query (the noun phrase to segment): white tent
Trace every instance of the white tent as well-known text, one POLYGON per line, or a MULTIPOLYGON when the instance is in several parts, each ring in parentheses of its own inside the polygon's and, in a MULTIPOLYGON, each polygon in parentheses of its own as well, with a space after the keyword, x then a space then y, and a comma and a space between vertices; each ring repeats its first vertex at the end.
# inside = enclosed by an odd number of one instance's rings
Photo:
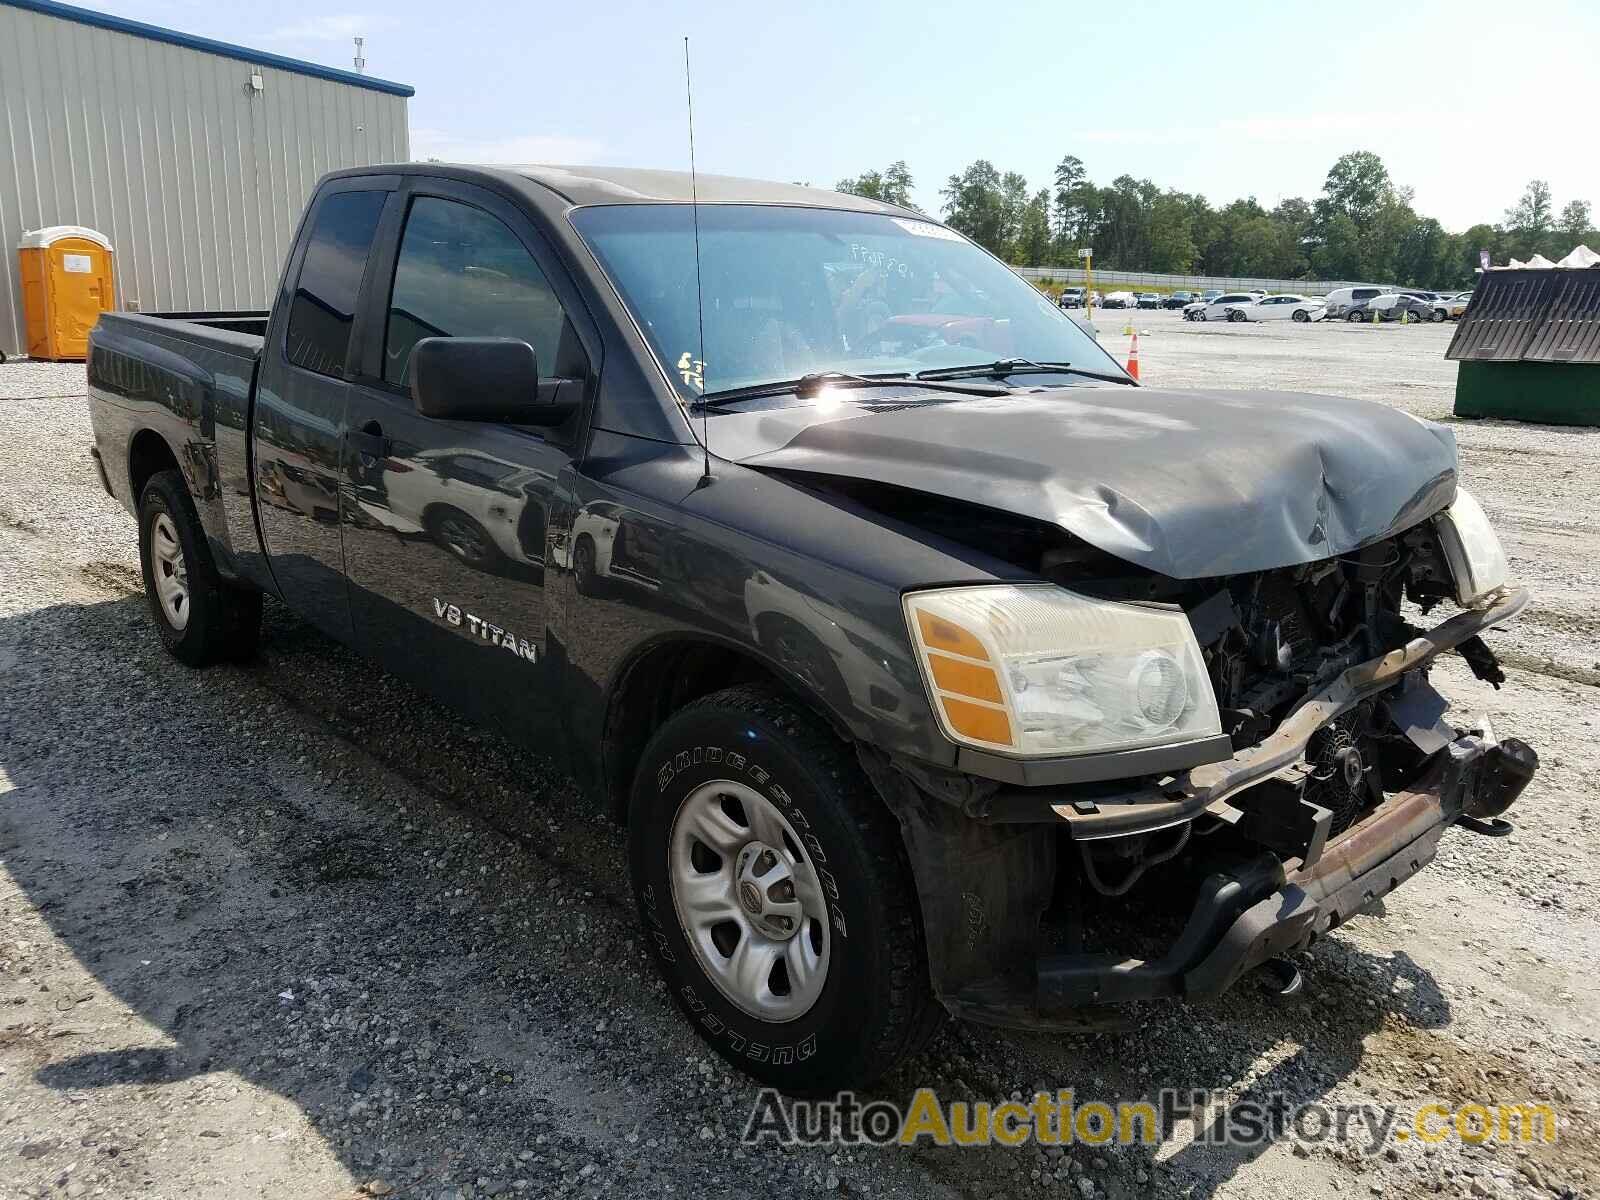
POLYGON ((1600 256, 1584 245, 1579 245, 1557 262, 1553 262, 1541 255, 1536 254, 1526 262, 1512 258, 1506 266, 1494 269, 1588 269, 1600 264, 1600 256))

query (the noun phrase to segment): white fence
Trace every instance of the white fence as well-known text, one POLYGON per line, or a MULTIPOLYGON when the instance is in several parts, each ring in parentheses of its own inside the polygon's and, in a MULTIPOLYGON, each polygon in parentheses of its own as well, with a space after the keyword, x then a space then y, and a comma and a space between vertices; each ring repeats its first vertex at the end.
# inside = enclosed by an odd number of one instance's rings
MULTIPOLYGON (((1383 286, 1356 281, 1317 281, 1247 277, 1223 277, 1130 272, 1095 269, 1093 275, 1097 290, 1201 290, 1246 291, 1254 289, 1310 295, 1323 295, 1342 287, 1365 286, 1383 286)), ((1060 283, 1081 284, 1085 283, 1085 272, 1078 268, 1056 267, 1013 267, 1019 275, 1031 281, 1050 280, 1060 283)))

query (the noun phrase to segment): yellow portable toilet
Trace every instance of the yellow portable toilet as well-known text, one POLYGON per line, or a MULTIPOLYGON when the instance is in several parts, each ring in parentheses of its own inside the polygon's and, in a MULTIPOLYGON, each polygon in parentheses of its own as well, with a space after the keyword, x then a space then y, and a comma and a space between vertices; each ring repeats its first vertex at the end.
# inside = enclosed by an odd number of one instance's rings
POLYGON ((22 234, 19 250, 27 354, 34 358, 50 360, 84 359, 87 355, 88 335, 102 312, 112 309, 114 298, 112 246, 104 234, 79 226, 55 226, 22 234))

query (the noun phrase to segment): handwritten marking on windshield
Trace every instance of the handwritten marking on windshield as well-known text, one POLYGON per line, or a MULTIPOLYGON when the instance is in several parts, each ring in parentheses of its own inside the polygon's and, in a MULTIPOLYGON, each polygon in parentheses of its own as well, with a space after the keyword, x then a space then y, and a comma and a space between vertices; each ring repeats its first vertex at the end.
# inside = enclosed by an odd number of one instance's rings
POLYGON ((694 388, 699 392, 704 392, 704 361, 693 359, 691 351, 685 351, 677 361, 677 369, 682 377, 685 385, 694 388))

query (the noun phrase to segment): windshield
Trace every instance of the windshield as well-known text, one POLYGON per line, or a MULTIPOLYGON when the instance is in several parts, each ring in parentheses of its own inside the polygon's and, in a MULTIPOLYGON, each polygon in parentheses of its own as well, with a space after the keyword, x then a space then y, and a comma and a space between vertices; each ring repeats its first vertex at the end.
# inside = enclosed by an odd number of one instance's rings
POLYGON ((790 380, 817 373, 881 374, 988 364, 1007 357, 1115 371, 1115 362, 1048 298, 962 236, 931 222, 847 211, 763 205, 705 205, 698 210, 705 353, 701 362, 697 309, 693 209, 686 204, 590 206, 571 217, 637 320, 682 398, 790 380))

